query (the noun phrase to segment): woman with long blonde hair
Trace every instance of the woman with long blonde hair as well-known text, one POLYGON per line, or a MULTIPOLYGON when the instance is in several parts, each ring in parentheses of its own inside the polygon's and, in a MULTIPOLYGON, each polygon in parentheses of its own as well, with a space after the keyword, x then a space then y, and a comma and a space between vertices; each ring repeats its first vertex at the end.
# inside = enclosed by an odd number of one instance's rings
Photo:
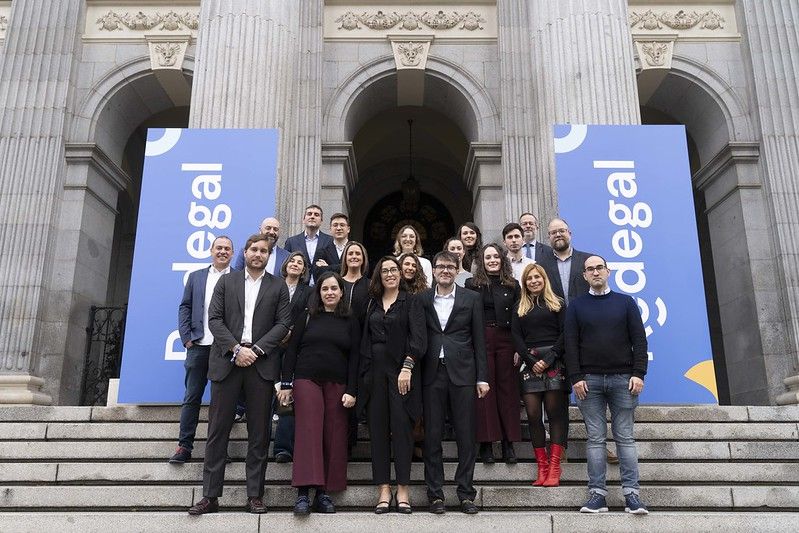
POLYGON ((537 477, 533 483, 534 486, 559 486, 561 472, 560 461, 566 446, 568 425, 568 408, 569 386, 563 360, 564 349, 563 336, 566 306, 562 299, 554 294, 545 270, 538 263, 525 266, 521 276, 521 293, 518 305, 512 314, 512 335, 515 349, 523 361, 524 365, 520 374, 520 388, 527 413, 527 418, 538 469, 537 477), (548 455, 546 448, 546 434, 542 419, 542 403, 546 412, 550 427, 550 450, 548 455))

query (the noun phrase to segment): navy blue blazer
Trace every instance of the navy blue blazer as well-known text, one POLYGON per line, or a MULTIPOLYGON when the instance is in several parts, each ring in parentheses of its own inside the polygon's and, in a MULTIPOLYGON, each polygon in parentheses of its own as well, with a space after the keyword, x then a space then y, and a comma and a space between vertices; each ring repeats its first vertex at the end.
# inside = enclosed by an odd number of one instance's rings
MULTIPOLYGON (((271 252, 276 254, 274 272, 267 272, 279 278, 282 278, 281 268, 284 262, 288 259, 290 252, 276 245, 271 252)), ((231 266, 231 270, 241 271, 245 268, 244 250, 242 249, 236 256, 234 263, 231 266)))
POLYGON ((200 339, 204 336, 204 328, 203 321, 206 284, 210 266, 190 273, 187 282, 185 286, 183 296, 178 311, 178 324, 181 341, 184 346, 190 341, 194 342, 200 339))
MULTIPOLYGON (((586 260, 594 254, 577 250, 573 250, 569 280, 569 299, 570 301, 589 292, 589 285, 583 276, 584 265, 586 260)), ((558 262, 553 252, 542 256, 540 261, 536 260, 545 270, 550 281, 553 292, 559 297, 564 298, 564 289, 560 277, 558 266, 558 262)))
POLYGON ((329 245, 333 245, 333 237, 320 231, 318 234, 318 240, 316 250, 313 258, 309 259, 305 241, 305 234, 304 231, 299 234, 289 237, 286 241, 284 246, 287 251, 291 253, 298 251, 302 253, 308 265, 310 273, 314 280, 320 276, 328 268, 324 267, 316 267, 315 262, 319 259, 323 259, 327 260, 327 254, 326 249, 329 245))

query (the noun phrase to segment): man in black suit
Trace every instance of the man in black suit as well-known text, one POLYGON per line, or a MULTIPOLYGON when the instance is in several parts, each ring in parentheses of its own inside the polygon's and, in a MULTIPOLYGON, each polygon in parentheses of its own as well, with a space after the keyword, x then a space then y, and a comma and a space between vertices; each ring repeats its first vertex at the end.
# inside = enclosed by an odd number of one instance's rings
POLYGON ((296 251, 302 252, 310 269, 311 276, 308 284, 313 285, 315 278, 320 274, 316 272, 318 260, 323 259, 323 250, 334 241, 331 236, 320 231, 320 227, 323 220, 323 213, 322 208, 317 205, 313 204, 305 208, 303 219, 304 231, 287 239, 284 248, 290 253, 296 251))
POLYGON ((539 227, 539 223, 537 217, 533 214, 529 212, 524 212, 519 219, 519 223, 523 230, 523 238, 524 242, 522 247, 522 251, 524 256, 539 263, 544 255, 551 255, 553 251, 551 247, 537 240, 537 234, 539 227))
POLYGON ((263 503, 264 481, 271 425, 270 420, 274 383, 280 377, 280 360, 273 352, 287 332, 290 321, 290 308, 288 288, 283 281, 265 272, 270 245, 266 236, 257 233, 248 239, 245 248, 246 269, 224 275, 216 285, 209 309, 209 325, 214 338, 209 359, 208 378, 212 381, 208 433, 203 474, 203 498, 189 510, 189 514, 196 515, 218 511, 218 497, 222 494, 226 461, 226 451, 238 396, 243 391, 248 407, 247 425, 248 435, 248 447, 246 465, 247 510, 252 513, 263 513, 267 511, 263 503))
POLYGON ((451 408, 451 421, 455 431, 458 454, 458 464, 455 476, 458 496, 463 513, 474 514, 479 511, 474 503, 476 492, 473 486, 473 476, 477 452, 476 439, 475 398, 484 396, 489 392, 487 359, 485 348, 481 301, 478 293, 456 287, 454 280, 458 270, 459 261, 452 253, 444 251, 434 257, 434 274, 437 284, 420 295, 414 305, 421 305, 426 321, 428 343, 422 364, 425 431, 424 453, 425 477, 431 513, 440 514, 445 512, 443 486, 444 478, 442 442, 448 403, 451 408))
POLYGON ((331 243, 325 246, 320 257, 316 261, 314 265, 317 277, 326 271, 331 270, 338 273, 341 269, 342 257, 343 251, 349 241, 350 228, 348 216, 342 213, 334 213, 330 220, 330 228, 333 239, 331 243))
POLYGON ((555 218, 549 223, 548 232, 552 253, 542 255, 540 259, 535 259, 546 271, 552 287, 553 291, 565 301, 567 305, 572 300, 589 292, 589 286, 582 274, 582 266, 588 258, 594 254, 584 252, 576 250, 572 247, 571 240, 572 235, 568 225, 563 219, 555 218))

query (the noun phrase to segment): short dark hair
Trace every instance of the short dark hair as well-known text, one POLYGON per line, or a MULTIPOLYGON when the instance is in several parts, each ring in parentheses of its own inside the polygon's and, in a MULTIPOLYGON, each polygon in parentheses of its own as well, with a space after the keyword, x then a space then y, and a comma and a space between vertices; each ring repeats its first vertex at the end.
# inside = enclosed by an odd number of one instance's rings
POLYGON ((211 246, 213 247, 217 241, 221 239, 225 239, 229 241, 231 244, 231 249, 233 249, 234 245, 232 240, 229 236, 225 235, 221 235, 216 237, 213 241, 211 246))
POLYGON ((331 224, 333 220, 342 218, 346 220, 347 224, 349 224, 349 218, 346 214, 338 212, 333 214, 330 218, 331 224))
POLYGON ((344 280, 339 274, 332 271, 326 271, 315 281, 314 292, 308 306, 310 315, 313 316, 325 311, 324 306, 320 293, 323 282, 332 277, 335 279, 342 293, 342 297, 334 310, 334 316, 339 317, 350 316, 350 307, 346 295, 344 280))
POLYGON ((309 204, 311 205, 306 206, 303 212, 303 217, 308 210, 314 208, 319 210, 323 218, 323 210, 319 205, 313 204, 309 204))
MULTIPOLYGON (((261 241, 267 241, 269 244, 269 239, 267 235, 261 234, 252 234, 247 240, 244 248, 245 252, 253 243, 261 241)), ((268 247, 270 254, 272 249, 272 248, 270 244, 268 247)))
POLYGON ((519 216, 519 220, 521 220, 522 217, 528 215, 532 216, 536 221, 537 223, 538 221, 538 217, 534 214, 531 212, 524 212, 519 216))
POLYGON ((606 259, 602 256, 598 254, 591 254, 591 255, 587 257, 583 264, 583 272, 585 269, 585 262, 592 257, 597 257, 601 259, 605 267, 607 267, 607 263, 606 259))
POLYGON ((509 233, 517 229, 523 237, 524 235, 524 231, 520 224, 512 222, 505 225, 502 230, 501 234, 502 234, 503 241, 509 233))
MULTIPOLYGON (((386 255, 382 257, 377 261, 370 281, 369 292, 369 296, 373 298, 381 298, 384 292, 384 288, 382 282, 382 275, 380 271, 382 268, 382 264, 387 261, 394 263, 399 271, 397 275, 400 281, 402 281, 401 265, 398 259, 393 256, 386 255)), ((402 287, 402 282, 399 286, 402 287)))
POLYGON ((457 256, 451 252, 447 251, 442 251, 437 253, 434 257, 433 263, 433 267, 437 266, 438 262, 441 260, 448 261, 455 264, 456 266, 460 264, 459 263, 457 256))
POLYGON ((287 278, 287 265, 294 257, 298 256, 303 259, 303 270, 300 276, 299 283, 307 283, 308 279, 309 269, 308 261, 306 261, 303 252, 296 251, 291 253, 288 257, 283 263, 280 269, 280 273, 284 279, 287 278))

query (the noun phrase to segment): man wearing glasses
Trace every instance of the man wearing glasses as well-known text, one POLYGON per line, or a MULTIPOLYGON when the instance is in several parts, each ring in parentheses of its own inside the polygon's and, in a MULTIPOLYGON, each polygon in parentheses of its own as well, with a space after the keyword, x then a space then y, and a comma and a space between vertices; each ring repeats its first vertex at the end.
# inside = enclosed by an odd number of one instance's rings
POLYGON ((646 507, 639 497, 639 481, 637 449, 633 435, 634 413, 643 386, 648 364, 647 340, 639 309, 632 297, 612 291, 608 286, 609 271, 605 260, 598 256, 591 256, 584 262, 583 277, 590 285, 589 294, 573 299, 567 308, 564 332, 566 368, 587 429, 587 459, 589 499, 579 511, 587 513, 607 512, 606 495, 606 407, 610 410, 612 431, 619 460, 622 490, 625 498, 625 511, 634 514, 648 514, 646 507))
POLYGON ((443 485, 444 475, 442 441, 448 404, 451 408, 451 421, 455 432, 458 454, 458 464, 455 474, 460 510, 468 515, 479 512, 474 502, 476 494, 473 484, 473 477, 477 453, 475 399, 484 397, 489 392, 487 362, 482 315, 482 305, 479 293, 457 287, 454 282, 460 260, 453 254, 445 251, 437 253, 433 262, 436 285, 422 293, 414 303, 422 307, 426 323, 428 344, 424 359, 422 391, 423 397, 425 428, 424 454, 425 476, 431 513, 440 514, 445 512, 443 485))
POLYGON ((572 235, 568 225, 563 219, 555 218, 550 223, 548 227, 548 236, 552 250, 552 254, 543 254, 538 262, 545 269, 552 284, 553 291, 564 300, 567 305, 575 298, 587 293, 589 286, 582 275, 582 265, 591 254, 576 250, 572 247, 571 240, 572 235))

